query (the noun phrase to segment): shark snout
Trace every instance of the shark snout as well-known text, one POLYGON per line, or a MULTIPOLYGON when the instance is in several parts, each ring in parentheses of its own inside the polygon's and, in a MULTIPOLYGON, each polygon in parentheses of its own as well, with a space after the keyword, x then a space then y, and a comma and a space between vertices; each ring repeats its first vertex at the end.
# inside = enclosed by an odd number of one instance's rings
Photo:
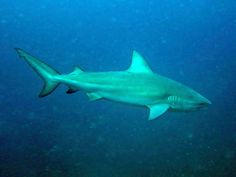
POLYGON ((212 104, 211 101, 206 98, 202 96, 201 96, 197 104, 198 107, 200 108, 205 107, 211 104, 212 104))
POLYGON ((201 96, 202 102, 203 103, 207 105, 213 104, 211 102, 211 101, 203 96, 201 96))
POLYGON ((204 104, 205 103, 207 105, 211 105, 212 104, 211 101, 205 98, 204 104))
POLYGON ((210 105, 211 103, 212 105, 211 101, 200 94, 194 91, 190 92, 192 93, 191 101, 189 101, 193 104, 189 104, 189 109, 192 110, 196 110, 204 108, 210 105))

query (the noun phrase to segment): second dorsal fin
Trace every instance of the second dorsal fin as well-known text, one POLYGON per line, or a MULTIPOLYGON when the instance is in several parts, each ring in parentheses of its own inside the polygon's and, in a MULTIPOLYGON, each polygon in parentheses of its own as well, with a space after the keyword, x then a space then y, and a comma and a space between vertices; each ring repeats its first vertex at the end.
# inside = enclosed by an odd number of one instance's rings
POLYGON ((84 71, 79 67, 77 65, 72 73, 82 73, 84 71))

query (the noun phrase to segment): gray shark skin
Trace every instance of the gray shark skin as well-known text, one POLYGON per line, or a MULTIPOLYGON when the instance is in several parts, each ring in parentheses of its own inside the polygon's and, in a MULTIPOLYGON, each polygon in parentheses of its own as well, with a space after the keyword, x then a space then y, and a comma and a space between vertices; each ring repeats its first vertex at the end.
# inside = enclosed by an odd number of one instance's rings
POLYGON ((104 99, 136 105, 148 107, 150 109, 149 120, 155 119, 167 111, 194 111, 207 106, 212 103, 209 100, 190 88, 178 82, 154 73, 140 54, 133 50, 132 62, 130 66, 127 70, 123 71, 99 72, 84 72, 78 66, 71 74, 63 75, 48 65, 24 51, 16 47, 17 54, 26 61, 32 68, 44 81, 44 86, 38 97, 43 97, 48 95, 55 90, 60 83, 67 85, 69 89, 66 93, 70 94, 80 90, 82 90, 86 92, 90 100, 104 99))

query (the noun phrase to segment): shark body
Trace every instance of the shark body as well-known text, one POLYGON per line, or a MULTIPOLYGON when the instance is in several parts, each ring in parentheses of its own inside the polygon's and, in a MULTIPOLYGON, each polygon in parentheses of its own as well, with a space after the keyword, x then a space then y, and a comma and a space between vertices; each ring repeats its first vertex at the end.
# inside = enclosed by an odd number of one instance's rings
POLYGON ((38 74, 44 81, 44 86, 39 96, 40 97, 46 96, 53 92, 60 83, 66 84, 69 88, 67 92, 68 94, 73 93, 79 90, 84 90, 87 94, 90 100, 96 100, 104 98, 109 100, 147 107, 150 109, 149 120, 155 119, 164 113, 169 110, 176 111, 190 111, 197 110, 210 104, 210 101, 192 89, 180 83, 155 73, 152 71, 142 56, 135 51, 133 53, 131 66, 127 70, 123 71, 101 72, 84 72, 78 67, 71 73, 64 76, 51 67, 23 50, 17 48, 16 50, 19 56, 25 60, 38 74))

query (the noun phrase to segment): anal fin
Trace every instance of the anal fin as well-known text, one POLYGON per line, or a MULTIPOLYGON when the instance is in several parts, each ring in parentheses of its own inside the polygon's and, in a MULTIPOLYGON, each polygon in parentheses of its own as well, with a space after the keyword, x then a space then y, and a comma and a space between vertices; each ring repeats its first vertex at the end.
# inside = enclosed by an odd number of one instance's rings
POLYGON ((77 92, 79 89, 74 88, 70 87, 67 91, 67 92, 65 93, 70 94, 77 92))

